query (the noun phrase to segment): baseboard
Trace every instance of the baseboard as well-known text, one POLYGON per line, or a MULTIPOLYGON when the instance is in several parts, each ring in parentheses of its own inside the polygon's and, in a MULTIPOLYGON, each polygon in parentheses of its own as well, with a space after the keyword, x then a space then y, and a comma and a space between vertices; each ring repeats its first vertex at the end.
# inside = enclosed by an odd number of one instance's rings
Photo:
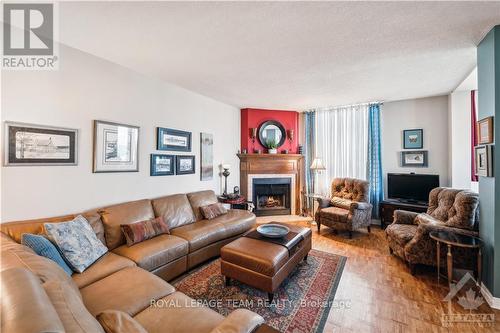
POLYGON ((498 309, 500 310, 500 298, 496 297, 493 296, 486 286, 482 283, 481 284, 481 292, 483 296, 491 308, 498 309))

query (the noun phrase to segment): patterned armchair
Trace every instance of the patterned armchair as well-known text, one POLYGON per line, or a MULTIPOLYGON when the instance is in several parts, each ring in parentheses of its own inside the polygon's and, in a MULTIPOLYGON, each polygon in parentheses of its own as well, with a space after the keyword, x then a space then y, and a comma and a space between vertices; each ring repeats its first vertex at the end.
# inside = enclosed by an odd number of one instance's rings
MULTIPOLYGON (((415 274, 415 264, 421 264, 432 266, 437 266, 436 253, 436 242, 430 238, 429 233, 433 231, 446 230, 460 234, 478 236, 478 216, 479 212, 478 205, 479 201, 478 194, 469 191, 438 187, 432 190, 429 195, 429 207, 426 213, 417 213, 400 210, 394 211, 394 222, 385 229, 390 252, 404 260, 409 264, 412 274, 415 274)), ((471 254, 470 249, 454 248, 454 260, 459 267, 470 268, 475 267, 476 256, 471 254)), ((446 264, 446 249, 444 243, 440 251, 442 264, 446 264)))
POLYGON ((337 178, 332 181, 331 188, 331 197, 318 200, 319 202, 319 208, 315 216, 319 233, 322 224, 336 230, 349 231, 349 237, 352 238, 352 232, 356 229, 363 227, 367 227, 370 233, 372 205, 368 202, 369 190, 369 182, 350 178, 337 178))

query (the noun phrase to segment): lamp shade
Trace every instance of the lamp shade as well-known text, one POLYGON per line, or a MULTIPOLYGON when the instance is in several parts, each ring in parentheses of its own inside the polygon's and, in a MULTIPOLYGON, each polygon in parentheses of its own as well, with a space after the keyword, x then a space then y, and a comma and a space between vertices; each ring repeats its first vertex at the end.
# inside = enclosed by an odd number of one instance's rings
POLYGON ((312 163, 310 167, 311 170, 325 170, 326 168, 323 163, 322 159, 320 158, 315 158, 312 163))

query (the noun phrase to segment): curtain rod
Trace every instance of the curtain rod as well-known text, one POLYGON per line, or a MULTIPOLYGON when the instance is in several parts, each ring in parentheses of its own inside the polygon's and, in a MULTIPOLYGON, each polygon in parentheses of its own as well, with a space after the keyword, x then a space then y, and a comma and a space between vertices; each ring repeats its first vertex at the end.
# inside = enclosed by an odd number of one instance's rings
POLYGON ((384 101, 373 101, 371 102, 358 103, 342 105, 338 106, 322 107, 317 108, 313 108, 306 110, 302 111, 304 112, 308 112, 322 110, 329 110, 343 108, 358 106, 374 104, 384 105, 384 101))

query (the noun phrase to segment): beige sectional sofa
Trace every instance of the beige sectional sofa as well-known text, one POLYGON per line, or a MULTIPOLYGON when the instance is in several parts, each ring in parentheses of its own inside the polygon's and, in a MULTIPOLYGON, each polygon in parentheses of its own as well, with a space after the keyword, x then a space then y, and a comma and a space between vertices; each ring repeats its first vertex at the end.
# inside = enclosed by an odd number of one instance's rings
POLYGON ((131 316, 149 332, 172 332, 252 332, 263 322, 263 318, 247 310, 238 309, 225 318, 206 307, 193 307, 190 299, 167 282, 206 260, 218 256, 221 247, 235 239, 255 225, 255 216, 247 211, 229 210, 227 214, 211 220, 204 220, 198 208, 218 201, 212 190, 186 194, 177 194, 151 200, 146 199, 105 207, 82 213, 90 223, 97 236, 108 248, 109 252, 80 274, 75 273, 70 277, 56 264, 50 260, 37 255, 29 248, 19 244, 23 233, 44 234, 43 224, 47 222, 59 222, 71 220, 75 215, 70 215, 52 218, 5 223, 1 225, 1 260, 0 268, 2 283, 2 331, 23 332, 47 331, 54 332, 92 332, 103 329, 94 317, 106 310, 119 310, 131 316), (170 228, 170 235, 162 235, 128 247, 120 230, 120 224, 133 223, 162 215, 170 228), (78 309, 75 316, 61 310, 61 298, 78 309), (61 295, 53 291, 63 289, 67 295, 61 295), (152 304, 168 304, 176 306, 152 306, 152 304))

